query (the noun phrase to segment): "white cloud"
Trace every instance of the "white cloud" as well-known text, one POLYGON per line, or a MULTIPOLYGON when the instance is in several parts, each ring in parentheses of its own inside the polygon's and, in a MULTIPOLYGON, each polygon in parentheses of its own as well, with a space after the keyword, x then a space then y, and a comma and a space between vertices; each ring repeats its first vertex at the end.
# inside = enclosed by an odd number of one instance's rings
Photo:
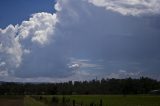
POLYGON ((0 29, 0 72, 1 70, 0 75, 3 76, 8 76, 10 72, 10 74, 14 74, 14 71, 18 69, 21 64, 23 60, 23 55, 26 54, 30 54, 31 52, 31 50, 30 49, 34 42, 35 42, 43 46, 46 44, 48 44, 54 35, 55 26, 58 21, 56 14, 45 13, 43 12, 41 13, 39 13, 33 14, 29 21, 23 21, 21 25, 15 25, 17 26, 10 25, 4 29, 0 29), (29 43, 26 43, 27 42, 29 43))
POLYGON ((131 15, 135 16, 149 14, 160 14, 160 0, 88 0, 88 1, 96 6, 101 7, 103 7, 107 9, 108 10, 114 11, 120 13, 124 15, 131 15))
POLYGON ((55 5, 54 7, 56 11, 61 11, 62 9, 61 3, 59 3, 63 1, 58 1, 55 5))
POLYGON ((3 61, 6 65, 10 69, 14 68, 19 67, 20 63, 21 65, 22 58, 22 54, 23 54, 20 42, 19 41, 15 35, 16 35, 18 26, 15 26, 15 27, 11 25, 9 25, 6 29, 2 30, 4 29, 0 29, 0 55, 1 53, 0 58, 1 63, 3 61))
POLYGON ((128 72, 125 70, 121 70, 123 69, 119 70, 119 73, 118 71, 119 75, 127 77, 139 77, 141 73, 142 72, 128 72))
POLYGON ((141 76, 141 72, 134 72, 128 71, 121 69, 117 72, 116 72, 106 75, 108 78, 126 78, 130 77, 135 78, 139 78, 141 76))
POLYGON ((5 62, 1 62, 0 65, 0 67, 5 66, 7 64, 5 62))
POLYGON ((76 64, 73 64, 69 65, 69 68, 74 70, 78 70, 80 68, 80 64, 74 63, 76 64))
POLYGON ((81 68, 81 69, 85 70, 92 69, 103 69, 103 65, 101 65, 98 63, 94 63, 91 61, 87 59, 81 59, 71 58, 70 62, 71 61, 70 65, 69 63, 69 68, 73 69, 77 69, 76 70, 81 68))
POLYGON ((31 52, 32 51, 28 49, 24 49, 23 53, 24 51, 24 54, 30 54, 31 52))
POLYGON ((22 39, 31 38, 32 43, 33 42, 36 42, 42 45, 49 43, 49 42, 53 36, 54 35, 54 31, 56 23, 58 22, 57 15, 55 14, 46 13, 42 12, 43 13, 37 13, 32 15, 32 17, 28 20, 30 21, 23 21, 21 25, 19 27, 19 37, 22 39))

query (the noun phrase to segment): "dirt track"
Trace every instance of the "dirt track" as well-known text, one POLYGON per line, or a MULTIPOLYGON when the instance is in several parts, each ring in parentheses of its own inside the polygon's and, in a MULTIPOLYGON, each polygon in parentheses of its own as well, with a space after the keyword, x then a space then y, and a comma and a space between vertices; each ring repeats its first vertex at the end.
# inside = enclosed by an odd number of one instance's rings
POLYGON ((24 106, 24 100, 22 99, 0 99, 0 106, 24 106))

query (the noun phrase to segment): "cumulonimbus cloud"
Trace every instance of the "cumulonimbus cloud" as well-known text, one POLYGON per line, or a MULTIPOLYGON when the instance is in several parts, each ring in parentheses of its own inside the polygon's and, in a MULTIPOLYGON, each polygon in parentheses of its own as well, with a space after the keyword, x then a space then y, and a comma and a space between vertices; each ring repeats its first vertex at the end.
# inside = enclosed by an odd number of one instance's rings
POLYGON ((101 7, 103 7, 107 9, 108 10, 114 11, 122 14, 123 15, 131 15, 136 16, 148 14, 160 14, 160 1, 158 0, 88 0, 88 1, 96 6, 101 7))
MULTIPOLYGON (((130 37, 130 35, 138 35, 140 30, 144 30, 142 25, 136 24, 141 21, 139 21, 133 25, 136 20, 130 20, 130 23, 125 24, 127 18, 121 15, 130 15, 135 16, 155 14, 159 14, 160 6, 160 0, 76 0, 58 0, 55 6, 56 13, 47 13, 43 12, 34 14, 27 20, 29 21, 24 21, 19 25, 14 26, 10 25, 4 29, 0 29, 0 76, 6 76, 13 72, 11 70, 21 70, 21 74, 17 77, 53 77, 59 78, 73 75, 72 73, 73 69, 94 69, 102 71, 104 65, 98 64, 95 61, 95 56, 97 59, 102 58, 106 61, 111 58, 115 59, 115 55, 120 57, 124 55, 131 56, 133 52, 131 54, 132 45, 136 45, 133 40, 130 40, 129 45, 131 42, 131 47, 128 46, 128 42, 124 36, 130 37), (80 59, 82 58, 86 59, 86 55, 88 59, 93 58, 94 62, 89 62, 85 60, 73 61, 66 59, 73 57, 80 59), (114 12, 121 13, 114 17, 114 12), (136 31, 130 31, 128 26, 129 26, 136 31), (112 11, 106 12, 105 9, 112 11), (139 27, 135 29, 134 25, 139 27), (54 40, 58 40, 57 41, 53 43, 54 40), (98 8, 102 7, 106 9, 98 8), (104 12, 108 13, 110 14, 105 14, 104 12)), ((132 49, 139 52, 142 50, 132 49)), ((153 32, 151 28, 149 33, 153 32)), ((145 35, 147 34, 142 32, 143 34, 145 35)))

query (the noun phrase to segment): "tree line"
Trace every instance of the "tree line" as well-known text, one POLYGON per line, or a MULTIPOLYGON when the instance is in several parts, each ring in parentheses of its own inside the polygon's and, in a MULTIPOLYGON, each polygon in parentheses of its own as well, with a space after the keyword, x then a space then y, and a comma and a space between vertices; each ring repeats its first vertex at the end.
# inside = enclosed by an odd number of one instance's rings
POLYGON ((155 80, 147 77, 142 77, 138 79, 129 78, 123 79, 117 79, 111 78, 113 79, 108 79, 94 80, 96 79, 89 81, 71 81, 60 83, 27 83, 9 82, 0 82, 0 95, 71 95, 92 94, 121 94, 125 95, 130 94, 148 94, 152 92, 153 91, 159 91, 160 87, 160 81, 155 80))

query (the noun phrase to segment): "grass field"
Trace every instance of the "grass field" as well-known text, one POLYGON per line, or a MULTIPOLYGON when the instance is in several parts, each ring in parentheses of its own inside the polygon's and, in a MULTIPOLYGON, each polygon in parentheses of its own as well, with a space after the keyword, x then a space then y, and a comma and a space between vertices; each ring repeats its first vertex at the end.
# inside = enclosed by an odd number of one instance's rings
MULTIPOLYGON (((155 96, 139 95, 138 96, 134 95, 123 96, 121 95, 69 95, 67 96, 54 96, 54 97, 58 98, 58 103, 62 104, 63 100, 64 102, 63 97, 65 98, 65 102, 71 105, 72 106, 73 100, 74 100, 76 105, 83 106, 91 106, 89 105, 99 106, 100 104, 100 99, 102 102, 102 106, 160 106, 160 96, 155 96)), ((51 103, 53 96, 47 96, 43 96, 47 102, 45 103, 51 103)))
POLYGON ((88 106, 92 103, 98 105, 100 104, 100 100, 102 100, 102 105, 105 106, 160 106, 160 96, 128 96, 112 95, 94 95, 96 96, 91 95, 87 96, 83 95, 85 96, 67 96, 68 98, 72 98, 71 99, 76 101, 78 103, 76 104, 81 104, 88 105, 88 106))
POLYGON ((34 96, 0 96, 0 106, 60 106, 64 105, 63 103, 64 101, 67 106, 73 106, 73 101, 75 101, 75 106, 156 106, 160 106, 160 96, 156 96, 138 95, 139 96, 131 95, 126 96, 118 95, 77 95, 57 96, 58 95, 54 96, 49 95, 47 96, 40 96, 36 95, 34 96), (100 105, 100 100, 102 104, 103 105, 100 105), (54 103, 56 100, 56 104, 54 103))
POLYGON ((24 106, 49 106, 40 101, 38 101, 33 98, 29 96, 25 96, 24 101, 24 106))

